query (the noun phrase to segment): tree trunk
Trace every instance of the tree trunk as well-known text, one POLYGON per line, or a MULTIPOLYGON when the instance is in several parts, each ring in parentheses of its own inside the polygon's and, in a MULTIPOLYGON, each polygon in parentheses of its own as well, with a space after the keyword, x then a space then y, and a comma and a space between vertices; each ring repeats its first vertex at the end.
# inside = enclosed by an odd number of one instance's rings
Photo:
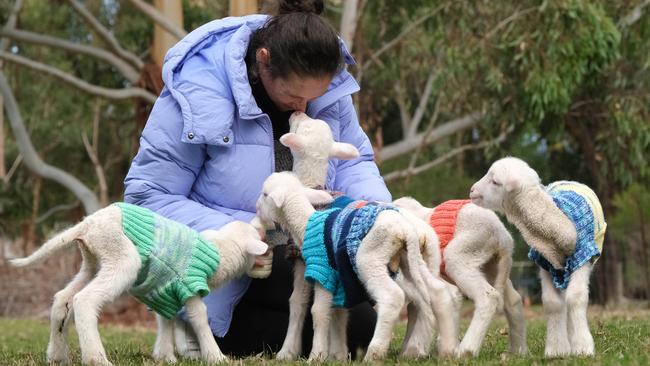
POLYGON ((6 173, 5 154, 5 145, 4 122, 4 99, 0 94, 0 180, 2 180, 6 177, 7 171, 6 173))
POLYGON ((229 16, 242 16, 247 15, 254 14, 258 12, 258 0, 229 0, 229 16))
MULTIPOLYGON (((177 36, 170 33, 157 24, 155 24, 154 35, 154 39, 151 52, 153 60, 162 71, 162 66, 166 52, 175 44, 178 42, 177 36)), ((182 29, 183 27, 183 15, 182 2, 175 0, 154 0, 154 7, 168 19, 177 26, 182 29)))

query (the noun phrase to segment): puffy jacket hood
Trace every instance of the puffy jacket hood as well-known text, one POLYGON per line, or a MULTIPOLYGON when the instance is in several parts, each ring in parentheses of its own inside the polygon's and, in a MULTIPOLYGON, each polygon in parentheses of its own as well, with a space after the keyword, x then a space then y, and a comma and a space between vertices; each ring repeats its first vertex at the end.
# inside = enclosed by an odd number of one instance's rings
MULTIPOLYGON (((181 141, 188 143, 228 146, 233 140, 230 128, 235 118, 246 119, 255 119, 263 113, 256 103, 252 95, 247 73, 245 58, 250 38, 253 32, 264 25, 269 17, 265 15, 251 15, 243 17, 230 17, 213 21, 196 29, 168 51, 163 65, 162 78, 165 84, 163 95, 168 92, 179 104, 183 119, 183 130, 181 141)), ((322 96, 310 102, 308 106, 307 114, 314 116, 323 108, 340 98, 343 94, 334 90, 345 83, 344 94, 350 94, 359 90, 359 86, 347 71, 343 70, 335 76, 327 92, 322 96)), ((340 41, 341 48, 346 64, 356 63, 341 40, 340 41)))

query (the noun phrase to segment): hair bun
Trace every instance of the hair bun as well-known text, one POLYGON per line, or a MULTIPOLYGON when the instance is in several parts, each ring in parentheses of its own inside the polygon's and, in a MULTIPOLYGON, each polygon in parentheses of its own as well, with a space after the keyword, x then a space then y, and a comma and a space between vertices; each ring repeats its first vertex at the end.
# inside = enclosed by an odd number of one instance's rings
POLYGON ((314 13, 318 15, 322 14, 324 10, 324 0, 277 0, 277 15, 284 14, 301 12, 306 13, 314 13))

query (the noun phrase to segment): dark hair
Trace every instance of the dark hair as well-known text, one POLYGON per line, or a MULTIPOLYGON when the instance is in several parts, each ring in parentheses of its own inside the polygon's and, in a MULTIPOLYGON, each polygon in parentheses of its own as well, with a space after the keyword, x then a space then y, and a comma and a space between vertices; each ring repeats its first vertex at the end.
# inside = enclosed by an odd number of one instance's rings
POLYGON ((317 77, 332 76, 342 69, 344 63, 336 30, 323 18, 318 15, 324 11, 323 0, 285 0, 278 1, 272 15, 263 27, 254 32, 249 43, 246 59, 249 76, 252 82, 256 82, 258 77, 255 56, 256 51, 260 48, 268 49, 270 56, 269 70, 272 78, 285 77, 295 74, 300 77, 317 77))

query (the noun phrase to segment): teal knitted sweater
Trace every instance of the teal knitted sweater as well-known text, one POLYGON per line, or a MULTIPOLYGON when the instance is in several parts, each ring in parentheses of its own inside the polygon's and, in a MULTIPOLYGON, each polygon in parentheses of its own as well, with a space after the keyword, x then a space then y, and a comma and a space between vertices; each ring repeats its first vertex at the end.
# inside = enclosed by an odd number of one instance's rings
POLYGON ((165 218, 148 209, 125 203, 114 203, 122 212, 124 233, 135 245, 139 253, 142 264, 136 281, 129 291, 135 297, 154 311, 168 319, 173 318, 191 296, 206 296, 209 292, 208 281, 216 271, 220 262, 220 256, 215 246, 200 236, 198 232, 180 223, 165 218))

